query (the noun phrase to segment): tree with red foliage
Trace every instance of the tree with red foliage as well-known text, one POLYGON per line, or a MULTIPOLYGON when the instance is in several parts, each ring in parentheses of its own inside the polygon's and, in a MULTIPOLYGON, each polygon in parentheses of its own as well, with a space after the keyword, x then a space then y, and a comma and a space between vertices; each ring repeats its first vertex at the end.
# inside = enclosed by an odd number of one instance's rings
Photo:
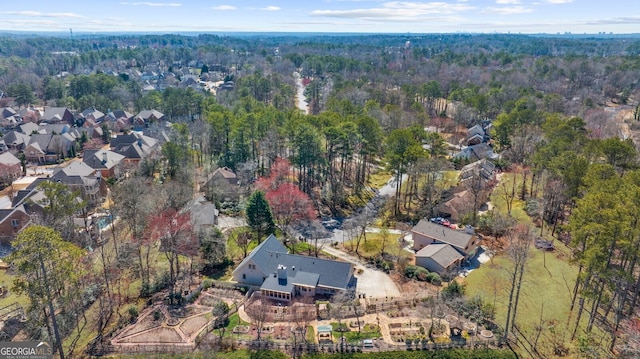
POLYGON ((182 213, 170 208, 158 213, 154 213, 150 217, 146 235, 155 241, 159 239, 161 244, 160 250, 164 252, 166 257, 169 262, 171 292, 174 292, 176 281, 180 273, 180 263, 179 256, 182 255, 191 258, 198 254, 198 242, 191 229, 191 220, 189 212, 182 213))
POLYGON ((293 222, 304 220, 310 220, 316 217, 312 202, 308 195, 300 190, 297 186, 291 183, 282 183, 273 190, 266 193, 266 198, 271 208, 275 221, 283 232, 287 233, 289 225, 293 222))
POLYGON ((280 158, 276 158, 273 165, 271 167, 269 176, 261 177, 256 183, 256 189, 264 191, 266 193, 270 191, 274 190, 280 185, 284 183, 288 182, 291 175, 291 165, 288 160, 280 158))

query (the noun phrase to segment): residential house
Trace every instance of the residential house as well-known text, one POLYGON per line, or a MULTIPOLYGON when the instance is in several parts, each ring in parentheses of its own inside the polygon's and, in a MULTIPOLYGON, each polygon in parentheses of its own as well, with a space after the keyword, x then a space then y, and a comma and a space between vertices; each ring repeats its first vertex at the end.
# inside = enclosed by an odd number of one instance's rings
POLYGON ((111 139, 110 146, 111 150, 124 156, 125 157, 124 162, 126 168, 133 168, 137 167, 142 159, 155 157, 159 149, 158 140, 134 131, 128 134, 119 135, 111 139))
POLYGON ((210 200, 223 200, 226 198, 232 197, 237 190, 239 182, 238 176, 230 169, 226 167, 220 167, 210 174, 202 186, 203 191, 210 200))
POLYGON ((92 150, 85 150, 83 154, 83 162, 96 171, 100 171, 101 177, 106 178, 119 178, 124 172, 124 155, 108 150, 99 149, 99 150, 94 149, 92 150))
POLYGON ((23 151, 27 144, 29 143, 30 139, 29 135, 13 130, 9 130, 2 138, 9 151, 15 154, 19 152, 23 151))
POLYGON ((51 181, 59 182, 67 185, 72 190, 79 190, 82 194, 84 199, 93 204, 100 198, 100 193, 101 177, 100 173, 83 162, 77 161, 73 161, 66 166, 58 168, 51 177, 51 181))
POLYGON ((64 123, 42 123, 38 128, 38 133, 41 134, 63 134, 68 133, 71 128, 70 124, 64 123))
POLYGON ((443 273, 449 273, 459 267, 465 257, 458 251, 450 245, 446 244, 432 244, 423 248, 415 254, 415 261, 416 265, 425 268, 431 272, 442 274, 443 273))
POLYGON ((40 127, 39 125, 33 122, 26 122, 16 127, 16 130, 21 133, 26 135, 30 135, 34 133, 39 133, 40 127))
POLYGON ((460 180, 463 182, 472 178, 475 176, 479 176, 483 181, 487 182, 493 180, 495 177, 495 170, 496 168, 494 163, 486 159, 483 159, 464 166, 461 170, 460 175, 460 180))
POLYGON ((80 116, 83 123, 82 124, 83 127, 95 127, 101 123, 105 119, 105 115, 103 112, 99 111, 94 108, 87 108, 82 112, 80 116))
POLYGON ((0 154, 0 183, 7 185, 11 184, 14 180, 22 176, 22 168, 21 161, 15 156, 9 152, 4 152, 0 154))
POLYGON ((208 201, 202 196, 200 196, 191 202, 191 204, 187 207, 190 213, 192 228, 196 233, 202 232, 214 227, 218 222, 218 218, 219 212, 214 204, 208 201))
POLYGON ((31 217, 27 211, 25 203, 8 209, 0 209, 0 243, 7 245, 26 227, 31 223, 31 217))
POLYGON ((476 161, 487 158, 494 159, 499 156, 493 152, 493 147, 488 143, 484 142, 477 144, 468 146, 461 149, 461 151, 453 155, 453 159, 462 159, 472 161, 476 161))
POLYGON ((22 123, 22 118, 13 108, 9 107, 0 108, 0 126, 4 129, 9 129, 13 128, 21 123, 22 123))
POLYGON ((474 196, 472 192, 467 189, 457 191, 453 195, 453 197, 443 203, 439 204, 436 209, 440 216, 450 218, 454 222, 458 222, 464 215, 473 210, 474 196))
POLYGON ((82 138, 83 134, 86 136, 87 140, 94 139, 102 139, 104 133, 101 127, 75 127, 70 129, 68 133, 78 140, 82 138))
POLYGON ((42 122, 51 123, 62 123, 73 124, 75 118, 72 112, 68 108, 64 107, 50 107, 45 109, 44 113, 41 119, 42 122))
POLYGON ((143 110, 134 117, 133 121, 134 127, 141 127, 148 126, 150 123, 164 120, 164 114, 156 110, 143 110))
POLYGON ((346 290, 355 286, 354 269, 350 263, 286 253, 287 249, 274 235, 270 235, 247 256, 236 268, 233 272, 233 278, 240 285, 246 286, 254 290, 259 290, 264 297, 280 301, 289 301, 298 296, 332 295, 346 290))
POLYGON ((3 153, 9 151, 9 149, 5 142, 5 141, 0 139, 0 153, 3 153))
POLYGON ((423 266, 429 270, 438 272, 439 267, 449 270, 475 255, 480 242, 480 237, 476 235, 472 228, 468 227, 463 230, 457 230, 422 219, 411 231, 416 253, 416 265, 423 266), (454 256, 452 250, 459 254, 454 256), (425 249, 433 245, 438 246, 425 249))
POLYGON ((488 141, 489 137, 484 128, 479 124, 478 124, 468 129, 467 134, 465 141, 467 146, 476 145, 488 141))
POLYGON ((40 111, 33 108, 21 108, 18 112, 22 120, 22 122, 26 123, 29 122, 36 123, 40 122, 41 116, 42 118, 41 113, 40 111))
POLYGON ((126 129, 130 129, 133 121, 134 115, 126 111, 122 110, 117 110, 110 112, 106 115, 105 120, 109 129, 118 132, 120 132, 126 129))
POLYGON ((54 163, 63 158, 73 156, 73 151, 72 149, 75 144, 75 138, 66 132, 65 134, 34 134, 30 136, 30 139, 24 150, 25 157, 28 162, 41 164, 50 163, 54 163))

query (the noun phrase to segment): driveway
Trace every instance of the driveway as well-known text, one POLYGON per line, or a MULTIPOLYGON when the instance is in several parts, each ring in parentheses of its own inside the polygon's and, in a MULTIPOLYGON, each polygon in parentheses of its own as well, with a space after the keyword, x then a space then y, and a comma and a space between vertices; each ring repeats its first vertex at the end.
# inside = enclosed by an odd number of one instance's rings
POLYGON ((327 253, 332 255, 340 259, 355 264, 355 276, 358 280, 357 287, 357 293, 364 294, 368 297, 378 298, 395 297, 400 296, 400 292, 392 279, 385 273, 376 269, 370 268, 364 265, 359 259, 329 245, 326 245, 322 250, 327 253), (359 269, 362 269, 362 273, 358 274, 359 269))

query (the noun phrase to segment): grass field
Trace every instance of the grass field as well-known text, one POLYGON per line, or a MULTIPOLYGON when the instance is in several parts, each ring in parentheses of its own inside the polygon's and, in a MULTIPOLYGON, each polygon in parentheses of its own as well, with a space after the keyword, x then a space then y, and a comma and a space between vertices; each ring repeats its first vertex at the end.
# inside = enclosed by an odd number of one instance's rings
POLYGON ((15 276, 9 274, 7 270, 2 269, 0 272, 0 285, 10 292, 4 297, 0 298, 0 308, 10 305, 17 302, 25 309, 29 304, 29 298, 25 295, 19 295, 15 293, 12 289, 13 285, 13 280, 15 276))
MULTIPOLYGON (((402 254, 402 248, 398 240, 401 235, 391 233, 387 234, 386 243, 383 239, 383 233, 366 233, 366 243, 364 239, 361 239, 358 251, 359 255, 364 258, 371 258, 380 255, 384 241, 384 252, 396 256, 402 254)), ((356 247, 356 240, 354 239, 345 243, 345 248, 353 251, 356 247)))
MULTIPOLYGON (((575 321, 573 317, 567 327, 571 299, 571 295, 578 273, 577 267, 570 263, 570 249, 556 240, 556 250, 552 252, 545 252, 532 247, 524 275, 516 323, 530 340, 534 341, 537 334, 536 327, 541 331, 537 349, 546 357, 553 357, 553 347, 560 343, 575 351, 575 345, 570 342, 575 321)), ((511 261, 503 254, 498 254, 492 261, 471 272, 465 280, 468 297, 480 296, 488 303, 496 305, 496 323, 503 328, 506 323, 506 318, 510 285, 508 272, 512 267, 511 261)), ((501 182, 499 183, 490 197, 495 210, 507 215, 506 202, 501 182)), ((524 225, 533 223, 524 210, 524 201, 514 199, 511 215, 524 225)), ((512 184, 512 176, 516 176, 516 193, 522 184, 522 176, 506 173, 501 178, 507 185, 508 193, 512 184)), ((601 338, 604 334, 596 329, 593 333, 594 338, 601 338)), ((528 356, 525 351, 521 355, 528 356)))

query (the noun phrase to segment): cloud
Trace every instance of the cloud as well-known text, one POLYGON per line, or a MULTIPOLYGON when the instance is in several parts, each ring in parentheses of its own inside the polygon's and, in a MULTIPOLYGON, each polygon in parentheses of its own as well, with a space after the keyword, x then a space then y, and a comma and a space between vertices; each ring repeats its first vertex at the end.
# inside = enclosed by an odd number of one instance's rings
POLYGON ((546 0, 547 3, 554 4, 564 4, 571 3, 575 0, 546 0))
POLYGON ((4 11, 0 13, 0 14, 7 15, 27 16, 30 17, 41 17, 62 18, 84 18, 86 17, 79 14, 71 13, 44 13, 37 11, 4 11))
POLYGON ((139 6, 160 7, 179 7, 183 5, 180 3, 168 3, 148 2, 122 2, 119 4, 124 5, 139 6))
POLYGON ((503 15, 510 15, 527 13, 531 13, 533 10, 530 8, 525 7, 521 6, 512 6, 510 7, 490 7, 483 10, 482 13, 494 14, 503 15))
POLYGON ((503 5, 516 4, 520 4, 520 1, 518 0, 496 0, 496 4, 503 5))
POLYGON ((344 10, 315 10, 310 13, 314 16, 319 16, 345 18, 353 18, 365 20, 413 21, 418 20, 423 20, 425 15, 452 15, 461 12, 476 9, 473 6, 462 3, 430 2, 425 3, 415 2, 393 1, 383 3, 381 7, 367 8, 344 10))
POLYGON ((629 17, 622 17, 603 19, 586 21, 585 24, 592 25, 600 25, 623 24, 640 24, 640 16, 633 16, 629 17))
POLYGON ((220 5, 218 6, 212 7, 213 10, 225 11, 226 10, 236 10, 237 8, 233 6, 229 5, 220 5))
POLYGON ((268 6, 264 8, 261 8, 261 10, 268 11, 276 11, 281 10, 281 8, 276 6, 268 6))

